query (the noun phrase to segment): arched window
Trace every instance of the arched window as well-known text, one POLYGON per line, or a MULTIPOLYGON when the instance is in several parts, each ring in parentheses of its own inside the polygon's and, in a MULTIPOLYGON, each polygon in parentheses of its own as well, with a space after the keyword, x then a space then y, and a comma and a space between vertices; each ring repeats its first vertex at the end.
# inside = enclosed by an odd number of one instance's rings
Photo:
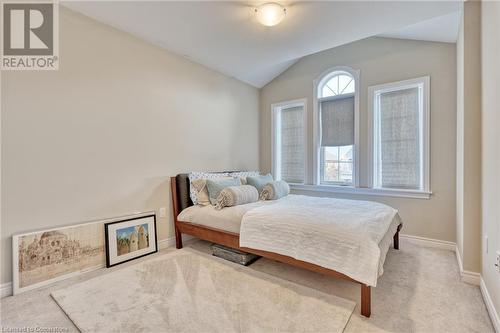
POLYGON ((357 93, 357 72, 349 68, 336 68, 321 76, 317 81, 316 89, 317 129, 317 159, 318 165, 317 174, 319 179, 317 183, 325 185, 341 185, 354 186, 356 174, 355 152, 356 148, 356 135, 357 93))
POLYGON ((350 73, 341 71, 336 71, 326 77, 321 81, 323 81, 318 91, 319 95, 318 98, 323 98, 327 97, 338 96, 355 93, 355 79, 350 73))

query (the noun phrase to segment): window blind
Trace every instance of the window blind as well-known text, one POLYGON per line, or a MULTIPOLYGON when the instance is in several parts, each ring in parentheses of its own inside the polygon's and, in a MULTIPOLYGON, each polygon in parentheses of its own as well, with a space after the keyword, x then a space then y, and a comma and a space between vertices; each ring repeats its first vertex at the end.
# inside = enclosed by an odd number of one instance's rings
POLYGON ((421 181, 420 170, 420 136, 419 105, 419 88, 415 87, 391 92, 381 93, 379 98, 379 145, 378 149, 379 153, 379 168, 380 186, 388 188, 396 188, 419 189, 421 181))
POLYGON ((280 171, 282 180, 292 183, 303 183, 304 181, 305 166, 304 145, 304 136, 303 107, 292 107, 281 110, 280 143, 280 149, 281 153, 280 160, 280 171))
POLYGON ((331 100, 322 101, 320 104, 321 120, 321 145, 326 147, 354 145, 354 96, 348 96, 348 97, 331 100))

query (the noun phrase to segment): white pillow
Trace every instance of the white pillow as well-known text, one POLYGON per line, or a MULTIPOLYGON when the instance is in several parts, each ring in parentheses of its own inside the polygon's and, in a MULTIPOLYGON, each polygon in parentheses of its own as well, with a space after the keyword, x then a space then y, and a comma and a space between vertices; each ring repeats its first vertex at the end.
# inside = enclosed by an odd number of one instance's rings
POLYGON ((259 176, 261 172, 257 171, 239 171, 237 172, 230 172, 229 174, 231 177, 240 178, 242 185, 246 185, 247 184, 246 177, 252 176, 251 177, 259 176))
POLYGON ((286 196, 290 193, 290 188, 288 184, 284 181, 274 181, 266 184, 261 192, 260 197, 261 200, 276 200, 286 196))
POLYGON ((218 196, 217 201, 215 208, 219 210, 225 207, 229 207, 233 206, 246 204, 248 203, 257 202, 259 198, 258 192, 256 188, 250 185, 242 185, 240 186, 230 186, 223 189, 218 196))
POLYGON ((194 205, 198 204, 198 197, 200 193, 201 200, 200 204, 205 204, 206 198, 208 198, 208 191, 206 187, 206 182, 200 181, 202 182, 195 182, 196 186, 194 186, 193 181, 200 179, 207 179, 230 178, 229 173, 225 172, 216 173, 210 172, 190 172, 188 176, 190 183, 190 197, 194 205))

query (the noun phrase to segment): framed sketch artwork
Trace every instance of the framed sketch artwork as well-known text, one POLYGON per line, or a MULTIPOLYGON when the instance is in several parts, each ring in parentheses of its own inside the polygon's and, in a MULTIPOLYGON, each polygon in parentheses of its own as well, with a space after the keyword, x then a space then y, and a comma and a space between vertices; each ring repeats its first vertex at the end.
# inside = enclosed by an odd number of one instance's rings
POLYGON ((158 251, 156 229, 156 214, 151 214, 143 216, 107 223, 105 225, 106 259, 106 267, 111 267, 118 264, 151 254, 158 251))
POLYGON ((104 234, 103 221, 98 221, 25 233, 12 235, 13 253, 13 293, 15 294, 40 287, 78 274, 103 267, 105 262, 104 234))

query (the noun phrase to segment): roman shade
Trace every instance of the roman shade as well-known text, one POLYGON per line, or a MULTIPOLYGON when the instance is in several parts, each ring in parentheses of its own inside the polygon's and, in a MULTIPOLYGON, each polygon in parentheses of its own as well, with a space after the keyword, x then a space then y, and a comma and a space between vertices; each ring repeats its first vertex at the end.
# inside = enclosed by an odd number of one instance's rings
POLYGON ((381 93, 379 99, 379 138, 378 151, 379 149, 380 186, 390 188, 399 188, 416 189, 420 188, 421 179, 420 170, 421 157, 420 156, 420 148, 419 91, 418 87, 381 93))
POLYGON ((291 183, 303 183, 304 181, 305 166, 304 145, 304 114, 303 116, 304 109, 301 105, 300 107, 293 107, 282 109, 280 113, 280 134, 279 138, 280 142, 280 169, 281 179, 291 183))
POLYGON ((334 100, 325 100, 320 102, 321 114, 321 145, 325 147, 345 146, 354 145, 354 96, 348 96, 332 99, 334 100))

